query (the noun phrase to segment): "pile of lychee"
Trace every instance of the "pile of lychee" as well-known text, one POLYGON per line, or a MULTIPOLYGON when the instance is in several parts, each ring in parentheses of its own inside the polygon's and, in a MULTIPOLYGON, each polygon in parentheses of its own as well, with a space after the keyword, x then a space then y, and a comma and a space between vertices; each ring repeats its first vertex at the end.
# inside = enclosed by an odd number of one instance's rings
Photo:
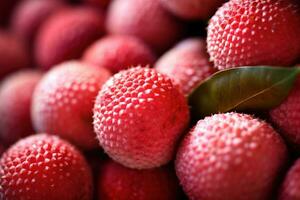
MULTIPOLYGON (((204 116, 191 114, 194 108, 189 100, 194 91, 217 74, 224 79, 228 78, 222 72, 243 67, 249 69, 266 66, 276 68, 296 68, 300 61, 300 0, 0 0, 0 196, 0 200, 222 200, 300 200, 300 79, 295 80, 291 90, 280 104, 267 110, 242 111, 234 107, 226 113, 214 112, 204 116)), ((242 80, 242 76, 233 85, 223 86, 227 90, 238 88, 242 80)), ((250 88, 253 83, 249 82, 245 86, 250 88)), ((227 97, 219 94, 225 102, 227 97)), ((269 81, 270 77, 266 76, 264 81, 269 81)))

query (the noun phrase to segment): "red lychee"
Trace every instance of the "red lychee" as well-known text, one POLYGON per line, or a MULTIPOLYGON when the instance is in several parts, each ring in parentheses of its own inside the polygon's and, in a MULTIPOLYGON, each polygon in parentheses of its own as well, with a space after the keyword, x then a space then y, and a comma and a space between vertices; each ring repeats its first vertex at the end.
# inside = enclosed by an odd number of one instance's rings
POLYGON ((144 66, 149 65, 153 65, 154 61, 155 61, 155 57, 151 49, 139 39, 134 37, 128 36, 107 36, 92 44, 85 52, 83 57, 83 61, 100 67, 103 67, 109 70, 113 73, 116 73, 121 70, 126 69, 130 67, 140 65, 144 66))
POLYGON ((201 39, 191 38, 183 41, 167 52, 159 58, 155 65, 156 70, 168 76, 173 80, 175 84, 179 85, 185 95, 190 94, 195 87, 202 81, 209 76, 213 74, 216 70, 213 68, 212 63, 209 62, 209 57, 206 50, 206 42, 201 39))
POLYGON ((37 34, 38 30, 45 20, 54 13, 63 7, 62 3, 58 1, 49 0, 44 1, 38 0, 29 0, 25 1, 22 1, 17 7, 14 11, 12 15, 11 26, 12 32, 14 33, 24 41, 30 44, 34 41, 35 35, 37 34))
POLYGON ((55 65, 64 61, 79 58, 82 54, 86 47, 102 36, 104 32, 104 17, 101 12, 90 8, 82 7, 77 8, 67 9, 62 12, 59 12, 49 18, 43 25, 40 29, 36 39, 35 50, 35 57, 38 65, 44 69, 48 69, 55 65))
POLYGON ((153 0, 149 1, 141 0, 116 0, 112 2, 109 8, 108 13, 106 25, 109 32, 115 34, 122 34, 133 35, 145 41, 149 45, 159 52, 162 52, 171 46, 181 35, 181 31, 182 27, 180 22, 179 22, 166 11, 164 9, 160 4, 159 0, 153 0))
POLYGON ((69 62, 63 63, 55 67, 46 74, 38 85, 35 91, 32 104, 32 118, 35 130, 38 132, 45 132, 51 134, 56 134, 68 140, 77 146, 86 149, 97 147, 96 135, 93 130, 92 119, 92 111, 94 103, 94 100, 105 81, 110 77, 110 73, 106 69, 93 67, 88 65, 73 61, 69 62))
POLYGON ((32 126, 30 111, 31 111, 31 103, 32 97, 35 87, 41 78, 42 77, 42 73, 32 70, 27 70, 25 71, 21 71, 11 75, 4 80, 1 84, 0 91, 0 139, 4 144, 9 145, 15 142, 19 139, 23 137, 34 133, 32 126))
POLYGON ((19 199, 26 200, 52 200, 56 199, 71 200, 90 200, 92 197, 92 179, 90 170, 84 158, 79 151, 67 142, 57 137, 44 134, 39 134, 25 138, 16 143, 5 152, 0 160, 0 199, 15 200, 19 199))
POLYGON ((250 115, 234 113, 226 113, 224 114, 217 114, 198 121, 198 123, 184 139, 181 144, 178 151, 176 161, 176 172, 182 185, 184 190, 190 199, 196 199, 215 200, 219 199, 244 200, 255 200, 270 199, 278 176, 285 164, 287 159, 287 150, 285 144, 277 132, 269 125, 265 122, 254 118, 250 115))
POLYGON ((174 200, 179 199, 180 193, 180 188, 177 180, 175 174, 169 166, 158 168, 146 170, 140 170, 130 169, 116 163, 112 161, 107 161, 100 169, 98 183, 98 200, 109 200, 113 199, 126 200, 174 200))
POLYGON ((201 19, 205 20, 212 16, 219 6, 220 6, 227 0, 161 0, 161 2, 166 8, 177 16, 184 19, 194 20, 195 19, 201 19))
POLYGON ((231 0, 222 6, 212 18, 209 23, 207 41, 210 58, 219 69, 223 69, 240 66, 265 65, 287 66, 294 64, 300 56, 300 5, 298 0, 231 0))
POLYGON ((0 30, 0 56, 1 54, 0 63, 0 79, 1 79, 10 73, 18 70, 24 68, 29 67, 30 63, 30 57, 26 48, 23 43, 14 36, 13 35, 6 32, 0 30))
POLYGON ((298 159, 291 168, 288 172, 286 176, 282 186, 280 190, 279 198, 277 199, 282 200, 295 200, 300 199, 300 160, 298 159))
POLYGON ((278 106, 270 111, 270 116, 271 120, 279 130, 280 132, 287 141, 292 145, 294 149, 300 151, 300 79, 298 79, 295 84, 294 87, 286 99, 278 106))
POLYGON ((143 169, 157 167, 167 163, 173 158, 174 153, 178 140, 187 127, 189 120, 189 112, 186 100, 181 92, 174 86, 169 78, 153 69, 137 67, 122 71, 116 74, 106 82, 96 99, 94 110, 94 128, 101 145, 108 155, 116 161, 128 167, 143 169))

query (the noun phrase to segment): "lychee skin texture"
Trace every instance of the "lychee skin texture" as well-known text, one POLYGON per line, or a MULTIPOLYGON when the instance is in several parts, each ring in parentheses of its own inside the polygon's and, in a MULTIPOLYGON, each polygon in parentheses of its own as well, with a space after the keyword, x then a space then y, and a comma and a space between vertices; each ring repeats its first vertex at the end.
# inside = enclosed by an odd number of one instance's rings
POLYGON ((291 145, 295 150, 300 151, 300 80, 299 78, 296 82, 294 87, 288 96, 279 106, 275 108, 270 111, 270 117, 272 122, 280 131, 280 132, 283 136, 291 145))
POLYGON ((281 187, 279 197, 278 199, 281 200, 295 200, 300 199, 300 160, 298 159, 293 165, 290 170, 289 170, 281 187))
POLYGON ((211 19, 209 23, 207 41, 210 58, 219 69, 223 69, 241 66, 264 65, 286 66, 295 64, 300 54, 300 5, 297 0, 232 0, 224 4, 211 19))
POLYGON ((106 24, 108 32, 114 34, 120 34, 133 35, 141 39, 153 48, 160 53, 167 49, 175 42, 181 37, 182 30, 182 25, 161 6, 159 0, 143 1, 145 0, 116 0, 111 3, 108 12, 107 20, 106 24))
POLYGON ((67 60, 75 59, 80 57, 85 49, 96 40, 101 37, 104 33, 104 15, 99 11, 89 8, 81 7, 79 8, 74 8, 66 10, 62 12, 57 13, 49 18, 43 25, 39 31, 36 41, 35 48, 35 55, 37 62, 39 66, 46 70, 57 64, 67 60))
POLYGON ((102 165, 99 172, 98 185, 98 200, 112 200, 110 199, 129 200, 174 200, 178 199, 179 195, 180 188, 177 180, 175 174, 172 169, 168 167, 164 167, 146 170, 140 170, 130 169, 123 166, 112 161, 109 161, 102 165))
POLYGON ((189 20, 198 19, 207 19, 214 14, 214 12, 226 1, 224 0, 161 0, 161 2, 165 7, 167 9, 178 17, 189 20))
POLYGON ((42 24, 46 19, 57 11, 62 8, 63 4, 61 2, 57 1, 52 1, 28 0, 26 1, 20 2, 20 3, 14 11, 12 15, 11 26, 12 32, 14 33, 24 41, 29 42, 27 43, 32 43, 38 30, 42 24))
POLYGON ((83 61, 100 67, 103 67, 109 70, 113 73, 117 73, 121 70, 126 69, 130 67, 140 65, 144 66, 149 65, 153 65, 155 61, 155 56, 151 49, 145 44, 140 40, 134 37, 128 36, 123 36, 108 36, 101 39, 90 46, 85 52, 83 57, 83 61))
POLYGON ((0 31, 0 53, 1 57, 0 62, 0 79, 1 79, 10 73, 11 73, 20 69, 28 67, 30 64, 30 57, 25 46, 22 43, 22 42, 12 35, 6 32, 4 32, 0 31))
POLYGON ((176 172, 182 185, 184 190, 190 199, 221 200, 221 199, 248 200, 253 200, 270 199, 278 176, 285 164, 287 159, 287 150, 283 141, 273 128, 265 122, 254 118, 250 115, 234 113, 227 113, 223 114, 217 114, 198 121, 197 125, 191 131, 184 139, 181 144, 178 151, 176 161, 176 172))
POLYGON ((8 77, 1 83, 0 90, 0 141, 7 145, 7 146, 15 142, 19 139, 30 134, 34 133, 31 120, 31 103, 32 97, 35 87, 41 78, 42 77, 42 73, 32 70, 27 70, 15 73, 8 77))
POLYGON ((209 57, 206 51, 206 43, 203 39, 191 38, 185 40, 181 42, 173 48, 168 51, 163 55, 158 60, 155 65, 156 70, 168 76, 173 80, 175 84, 179 85, 185 95, 190 94, 197 85, 206 78, 213 74, 216 70, 214 69, 212 64, 209 60, 209 57))
POLYGON ((28 200, 36 200, 40 199, 47 200, 61 199, 68 200, 90 200, 92 197, 92 179, 90 170, 84 158, 79 151, 67 142, 57 137, 44 134, 37 134, 39 135, 30 136, 21 140, 8 149, 3 155, 0 161, 0 199, 13 200, 19 199, 28 200))
POLYGON ((55 67, 45 75, 35 90, 32 105, 32 118, 35 129, 38 132, 46 132, 50 134, 56 134, 69 141, 79 147, 85 149, 91 149, 98 146, 96 136, 93 130, 92 119, 92 111, 94 103, 94 100, 105 81, 110 77, 110 73, 105 69, 93 67, 88 65, 73 61, 69 62, 63 63, 55 67))
POLYGON ((94 110, 94 128, 101 145, 106 152, 111 158, 127 167, 142 169, 157 167, 167 163, 173 158, 175 148, 179 138, 189 124, 189 112, 186 100, 181 92, 172 83, 168 77, 157 72, 153 69, 136 67, 118 73, 108 80, 99 93, 96 99, 94 110))

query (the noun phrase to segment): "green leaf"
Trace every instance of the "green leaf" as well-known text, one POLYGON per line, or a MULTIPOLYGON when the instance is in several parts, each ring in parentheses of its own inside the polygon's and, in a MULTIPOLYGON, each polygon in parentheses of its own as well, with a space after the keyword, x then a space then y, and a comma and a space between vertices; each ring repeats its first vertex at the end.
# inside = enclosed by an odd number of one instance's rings
POLYGON ((193 91, 189 97, 189 103, 192 108, 193 117, 200 118, 212 114, 231 111, 266 110, 270 109, 280 104, 287 96, 292 88, 297 76, 300 72, 300 68, 294 67, 295 68, 281 67, 259 66, 253 66, 249 67, 242 67, 234 68, 218 72, 203 82, 193 91))

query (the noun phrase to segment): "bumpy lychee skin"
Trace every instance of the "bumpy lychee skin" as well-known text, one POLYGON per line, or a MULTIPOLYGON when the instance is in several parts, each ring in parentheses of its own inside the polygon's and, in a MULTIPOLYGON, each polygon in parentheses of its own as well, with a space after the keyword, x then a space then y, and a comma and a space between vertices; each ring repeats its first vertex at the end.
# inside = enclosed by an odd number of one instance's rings
POLYGON ((281 187, 279 197, 278 199, 281 200, 295 200, 300 199, 300 160, 298 159, 289 170, 281 187))
POLYGON ((50 16, 63 7, 62 3, 58 1, 48 1, 32 0, 28 0, 26 1, 20 2, 20 3, 14 11, 12 15, 11 26, 12 32, 14 33, 23 40, 29 43, 32 43, 38 30, 44 21, 50 16))
POLYGON ((145 1, 143 0, 114 0, 109 7, 106 25, 109 32, 115 34, 122 34, 133 35, 142 39, 149 45, 159 52, 162 52, 171 46, 181 35, 181 31, 182 27, 180 23, 174 18, 163 8, 158 0, 145 1))
POLYGON ((44 23, 39 32, 37 36, 35 47, 35 55, 38 65, 44 69, 48 69, 55 65, 64 61, 79 58, 82 54, 84 50, 104 33, 104 17, 101 12, 90 8, 82 7, 65 10, 52 16, 44 23))
POLYGON ((14 36, 13 35, 6 32, 4 32, 0 30, 0 56, 1 54, 0 63, 0 79, 1 79, 5 76, 10 73, 29 66, 30 64, 30 57, 24 44, 14 36))
POLYGON ((199 121, 192 131, 183 139, 178 151, 176 161, 176 172, 182 185, 184 190, 190 199, 195 199, 218 200, 218 199, 253 200, 270 199, 278 176, 285 164, 287 159, 287 150, 283 141, 273 128, 265 122, 256 119, 249 115, 234 113, 224 113, 211 116, 199 121))
POLYGON ((23 137, 34 133, 31 120, 31 102, 33 93, 36 86, 42 76, 42 73, 32 70, 27 70, 13 74, 5 79, 0 86, 0 140, 7 145, 11 144, 23 137))
POLYGON ((184 19, 190 19, 188 20, 195 19, 207 19, 214 14, 214 12, 226 1, 224 0, 161 0, 161 3, 170 11, 177 16, 184 19))
POLYGON ((103 67, 109 70, 113 73, 116 73, 121 70, 126 69, 133 66, 142 65, 142 66, 151 65, 155 62, 155 57, 151 49, 145 44, 140 40, 134 37, 128 36, 108 36, 101 39, 90 46, 85 52, 83 57, 83 61, 101 67, 103 67))
POLYGON ((189 121, 189 112, 186 100, 181 92, 172 83, 168 77, 157 72, 153 69, 137 67, 122 71, 116 74, 106 82, 96 99, 94 110, 94 128, 101 145, 108 155, 116 161, 128 167, 141 169, 157 167, 162 165, 170 161, 174 154, 174 150, 179 138, 187 126, 189 121))
POLYGON ((159 58, 155 65, 156 70, 168 76, 173 80, 175 84, 179 85, 185 95, 190 94, 195 87, 202 81, 206 78, 211 75, 216 71, 213 67, 212 63, 209 61, 209 57, 206 51, 206 43, 203 39, 190 38, 192 39, 187 39, 181 42, 173 48, 167 52, 159 58))
POLYGON ((51 134, 56 134, 68 140, 77 146, 84 149, 89 149, 97 147, 97 143, 96 136, 93 130, 92 119, 92 111, 94 103, 94 100, 105 81, 110 77, 110 73, 106 70, 102 68, 98 68, 77 62, 72 61, 70 62, 63 63, 55 67, 45 75, 35 90, 32 105, 32 118, 35 130, 38 132, 45 132, 51 134))
POLYGON ((240 66, 265 65, 271 65, 282 66, 295 64, 300 54, 300 3, 296 0, 232 0, 224 4, 210 20, 208 28, 208 36, 207 41, 210 58, 219 69, 223 69, 240 66))
POLYGON ((113 199, 126 200, 173 200, 179 199, 180 188, 177 180, 175 174, 172 169, 168 167, 164 167, 146 170, 140 170, 130 169, 123 166, 112 161, 108 161, 99 169, 98 188, 98 200, 109 200, 113 199))
POLYGON ((0 160, 0 195, 1 199, 12 200, 20 199, 27 200, 35 200, 39 199, 50 200, 58 199, 71 200, 90 200, 92 197, 92 179, 90 170, 84 158, 79 151, 74 148, 71 144, 57 137, 44 134, 39 134, 25 138, 16 143, 5 152, 0 160))
POLYGON ((275 108, 270 111, 270 116, 271 120, 274 124, 280 131, 280 132, 283 136, 292 146, 295 150, 300 151, 300 79, 298 79, 295 84, 294 88, 293 89, 288 96, 279 106, 275 108))

